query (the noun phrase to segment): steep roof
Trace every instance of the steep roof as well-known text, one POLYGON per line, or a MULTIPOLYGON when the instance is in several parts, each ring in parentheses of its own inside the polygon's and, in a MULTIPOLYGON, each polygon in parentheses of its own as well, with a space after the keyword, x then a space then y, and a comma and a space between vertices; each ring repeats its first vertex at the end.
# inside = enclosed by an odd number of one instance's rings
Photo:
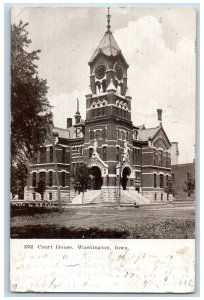
POLYGON ((147 140, 153 138, 156 133, 157 133, 160 128, 160 126, 158 126, 154 128, 140 128, 138 131, 138 140, 141 141, 149 141, 147 140))
POLYGON ((60 128, 56 127, 54 127, 54 132, 58 132, 59 138, 67 139, 71 139, 75 137, 74 136, 75 131, 74 127, 70 127, 67 129, 60 128))
POLYGON ((122 56, 126 64, 127 64, 115 39, 113 36, 112 32, 109 30, 107 30, 101 41, 92 56, 89 62, 90 64, 100 52, 101 53, 105 54, 107 56, 117 56, 120 52, 122 56))

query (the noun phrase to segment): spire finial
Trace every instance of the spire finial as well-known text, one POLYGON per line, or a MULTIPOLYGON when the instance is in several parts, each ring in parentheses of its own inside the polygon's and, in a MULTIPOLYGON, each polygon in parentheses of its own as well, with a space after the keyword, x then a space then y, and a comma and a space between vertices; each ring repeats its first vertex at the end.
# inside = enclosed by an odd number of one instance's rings
POLYGON ((110 7, 108 7, 108 11, 107 20, 108 25, 107 26, 108 31, 109 31, 111 26, 110 25, 110 19, 111 17, 109 9, 110 11, 110 7))
POLYGON ((77 112, 79 112, 79 101, 77 97, 77 112))

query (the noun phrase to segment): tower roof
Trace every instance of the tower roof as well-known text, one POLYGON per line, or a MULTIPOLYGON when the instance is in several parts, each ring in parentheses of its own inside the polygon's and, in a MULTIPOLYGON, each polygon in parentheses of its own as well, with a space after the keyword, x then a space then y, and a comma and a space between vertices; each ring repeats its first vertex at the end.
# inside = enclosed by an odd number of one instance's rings
POLYGON ((108 22, 107 30, 105 33, 102 39, 92 56, 89 62, 89 64, 93 62, 93 61, 99 53, 102 53, 107 56, 116 56, 120 54, 122 57, 126 65, 128 66, 128 65, 113 35, 110 29, 110 19, 109 8, 108 11, 108 16, 107 14, 108 22))

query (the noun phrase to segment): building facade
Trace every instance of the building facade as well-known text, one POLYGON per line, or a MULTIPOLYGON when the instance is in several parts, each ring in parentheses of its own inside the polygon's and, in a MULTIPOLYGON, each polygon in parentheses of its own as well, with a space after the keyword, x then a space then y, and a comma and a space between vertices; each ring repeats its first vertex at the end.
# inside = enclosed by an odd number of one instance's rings
POLYGON ((35 192, 35 186, 39 180, 45 181, 46 185, 44 200, 57 200, 59 188, 62 201, 72 202, 75 196, 70 179, 71 172, 81 163, 85 163, 91 169, 93 177, 93 190, 101 190, 102 198, 114 202, 119 188, 124 191, 135 191, 151 201, 164 201, 168 199, 164 189, 168 178, 171 174, 171 144, 162 126, 161 110, 158 111, 159 126, 152 128, 147 128, 133 124, 131 117, 131 104, 134 99, 129 95, 127 74, 129 66, 124 57, 110 29, 110 18, 109 14, 107 29, 100 43, 93 54, 88 64, 90 69, 90 81, 89 92, 85 95, 86 107, 86 119, 82 120, 79 110, 79 103, 77 99, 77 110, 74 125, 71 118, 67 118, 67 129, 54 127, 53 132, 55 139, 54 143, 49 138, 37 155, 34 161, 30 164, 30 174, 25 194, 26 200, 40 200, 40 195, 35 192))

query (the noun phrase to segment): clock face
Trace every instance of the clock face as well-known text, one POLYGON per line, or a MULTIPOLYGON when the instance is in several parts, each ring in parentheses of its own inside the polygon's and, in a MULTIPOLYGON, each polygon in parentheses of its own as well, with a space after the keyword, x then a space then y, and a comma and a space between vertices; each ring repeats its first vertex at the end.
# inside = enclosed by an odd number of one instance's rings
POLYGON ((106 69, 105 65, 99 65, 96 69, 95 74, 97 79, 102 79, 105 75, 106 69))
POLYGON ((118 80, 122 80, 123 76, 123 70, 121 66, 120 65, 116 65, 115 70, 116 72, 116 76, 118 80))

